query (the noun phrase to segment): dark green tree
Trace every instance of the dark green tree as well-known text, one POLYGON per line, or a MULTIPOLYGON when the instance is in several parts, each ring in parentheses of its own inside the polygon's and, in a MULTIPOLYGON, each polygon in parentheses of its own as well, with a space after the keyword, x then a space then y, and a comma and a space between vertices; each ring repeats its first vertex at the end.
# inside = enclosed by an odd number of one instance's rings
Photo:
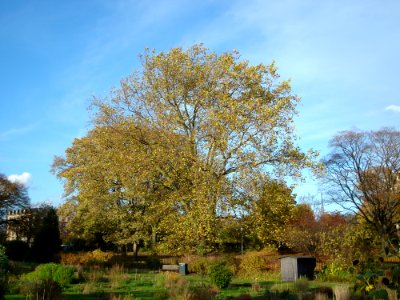
POLYGON ((43 263, 43 262, 47 262, 54 261, 57 253, 60 249, 61 243, 59 227, 57 212, 55 208, 50 206, 46 206, 41 209, 42 214, 42 218, 41 223, 35 235, 33 244, 31 249, 32 251, 32 258, 36 261, 43 263))

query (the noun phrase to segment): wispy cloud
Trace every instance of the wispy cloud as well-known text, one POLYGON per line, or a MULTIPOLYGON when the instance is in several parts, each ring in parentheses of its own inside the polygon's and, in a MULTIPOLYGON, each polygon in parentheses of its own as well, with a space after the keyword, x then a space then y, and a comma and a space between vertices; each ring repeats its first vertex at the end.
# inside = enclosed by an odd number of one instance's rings
POLYGON ((392 112, 400 113, 400 105, 390 105, 386 107, 385 110, 394 111, 392 112))
POLYGON ((21 127, 13 128, 0 132, 0 140, 5 140, 11 138, 15 136, 22 135, 28 133, 32 131, 36 128, 38 124, 36 123, 32 124, 30 124, 26 126, 21 127))
POLYGON ((8 180, 9 180, 12 182, 16 182, 21 184, 25 186, 26 186, 30 183, 32 176, 31 174, 27 172, 23 172, 22 174, 13 174, 8 176, 8 180))

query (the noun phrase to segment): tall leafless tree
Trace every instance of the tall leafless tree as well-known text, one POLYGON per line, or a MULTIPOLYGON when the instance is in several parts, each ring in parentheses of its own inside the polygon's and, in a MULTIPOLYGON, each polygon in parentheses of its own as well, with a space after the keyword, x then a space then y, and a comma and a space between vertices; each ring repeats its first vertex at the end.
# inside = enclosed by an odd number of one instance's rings
POLYGON ((17 182, 11 182, 5 175, 0 173, 0 224, 5 221, 5 216, 8 210, 15 209, 19 209, 28 207, 29 203, 29 196, 28 198, 27 190, 25 186, 17 182))
POLYGON ((381 238, 383 250, 388 253, 398 239, 397 227, 400 222, 400 131, 392 128, 384 128, 378 131, 344 131, 339 133, 330 141, 331 153, 327 155, 324 161, 327 173, 325 179, 331 200, 345 208, 354 211, 381 238))

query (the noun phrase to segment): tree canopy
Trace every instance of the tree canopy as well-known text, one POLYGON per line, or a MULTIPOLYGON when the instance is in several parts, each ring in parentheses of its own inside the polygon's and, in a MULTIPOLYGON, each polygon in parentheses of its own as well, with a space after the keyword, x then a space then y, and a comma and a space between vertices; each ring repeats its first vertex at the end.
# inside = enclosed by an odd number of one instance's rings
POLYGON ((391 128, 384 128, 377 131, 349 131, 341 132, 332 139, 330 143, 332 151, 325 159, 327 174, 326 181, 328 185, 331 199, 345 208, 350 209, 357 213, 366 224, 371 227, 382 240, 382 244, 387 252, 394 239, 398 239, 396 226, 400 221, 400 184, 399 180, 400 170, 400 132, 391 128))
POLYGON ((299 98, 292 94, 289 81, 279 80, 276 65, 251 65, 236 52, 217 54, 200 45, 194 45, 188 49, 176 48, 160 53, 148 50, 141 56, 142 68, 121 81, 121 86, 104 99, 97 98, 93 100, 93 128, 86 137, 76 139, 71 147, 67 149, 65 157, 56 157, 53 164, 53 170, 58 177, 65 180, 65 188, 74 216, 83 218, 92 225, 102 222, 101 226, 90 226, 104 229, 111 224, 121 229, 112 239, 127 242, 123 235, 136 243, 147 235, 169 247, 183 251, 210 250, 215 242, 215 226, 218 218, 240 206, 253 197, 245 196, 252 193, 249 183, 270 178, 300 177, 302 168, 314 166, 315 152, 303 153, 297 145, 293 125, 293 119, 299 98), (104 222, 111 217, 113 222, 104 222))

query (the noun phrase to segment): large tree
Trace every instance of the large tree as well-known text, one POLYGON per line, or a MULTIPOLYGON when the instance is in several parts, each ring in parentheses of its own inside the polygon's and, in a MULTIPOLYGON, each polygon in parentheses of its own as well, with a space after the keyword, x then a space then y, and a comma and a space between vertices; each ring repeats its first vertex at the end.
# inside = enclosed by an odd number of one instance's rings
POLYGON ((374 230, 377 235, 381 237, 382 245, 387 253, 393 241, 398 239, 398 233, 396 229, 400 221, 400 131, 390 128, 385 128, 378 131, 347 131, 341 132, 330 141, 332 151, 325 159, 327 174, 325 179, 328 184, 331 199, 345 208, 352 210, 360 216, 361 220, 374 230))
POLYGON ((253 189, 256 192, 253 199, 250 200, 247 208, 248 212, 247 217, 245 217, 248 236, 253 236, 260 246, 264 247, 268 245, 278 245, 282 241, 282 237, 285 233, 285 228, 289 221, 295 207, 295 197, 293 194, 291 189, 283 182, 272 180, 264 180, 257 184, 253 189))
POLYGON ((91 187, 98 179, 98 173, 106 170, 109 174, 107 183, 119 184, 118 190, 126 201, 135 200, 133 205, 138 209, 137 199, 141 199, 142 203, 155 203, 159 208, 163 198, 171 200, 164 207, 172 210, 173 217, 161 218, 160 223, 167 241, 172 247, 184 250, 210 249, 215 241, 215 228, 218 216, 246 190, 245 183, 261 175, 278 178, 298 176, 304 167, 313 165, 311 159, 315 153, 304 154, 295 144, 296 138, 293 131, 293 119, 299 98, 292 94, 289 81, 279 81, 276 65, 250 65, 246 60, 241 60, 237 52, 217 54, 200 45, 196 45, 186 50, 175 48, 166 53, 162 52, 146 51, 142 58, 142 69, 122 81, 119 89, 114 90, 108 98, 93 100, 95 114, 93 119, 94 131, 113 131, 116 135, 123 127, 134 135, 124 134, 125 138, 109 147, 108 165, 100 162, 106 158, 88 159, 93 147, 91 136, 76 141, 68 151, 65 159, 56 158, 54 171, 62 178, 67 180, 67 190, 75 195, 79 205, 85 188, 92 193, 93 205, 86 210, 98 209, 98 202, 110 193, 110 185, 102 186, 97 190, 91 187), (122 184, 120 173, 129 179, 141 184, 122 184), (80 172, 73 174, 77 167, 76 160, 79 160, 80 172), (82 150, 79 155, 72 154, 78 147, 82 150), (154 182, 161 182, 160 188, 154 189, 154 182), (77 146, 86 140, 88 145, 83 147, 77 146), (143 190, 145 181, 150 188, 143 190), (86 168, 91 168, 94 173, 88 173, 86 168), (108 172, 115 167, 116 172, 108 172), (131 141, 138 141, 134 146, 131 141))
POLYGON ((0 173, 0 223, 4 223, 6 221, 5 216, 7 211, 15 209, 20 209, 28 207, 29 203, 29 199, 26 187, 22 184, 15 182, 10 181, 5 175, 0 173))
POLYGON ((306 253, 311 255, 315 255, 318 243, 318 225, 313 210, 309 204, 302 203, 295 206, 290 217, 290 219, 281 237, 283 242, 290 248, 295 251, 306 253))

